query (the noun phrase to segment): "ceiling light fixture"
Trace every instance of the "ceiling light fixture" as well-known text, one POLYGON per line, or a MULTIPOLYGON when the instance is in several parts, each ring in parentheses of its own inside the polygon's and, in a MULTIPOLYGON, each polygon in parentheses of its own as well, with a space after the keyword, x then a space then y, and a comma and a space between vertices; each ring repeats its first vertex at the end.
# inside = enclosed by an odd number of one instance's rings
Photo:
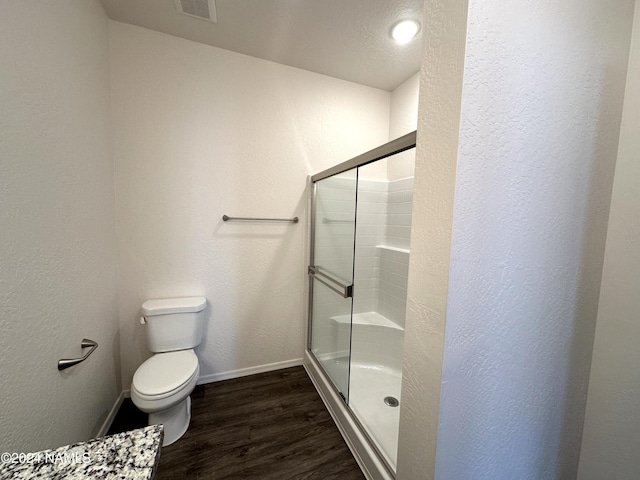
POLYGON ((397 43, 402 44, 408 43, 412 39, 415 37, 420 30, 420 23, 414 20, 402 20, 394 25, 391 30, 391 36, 397 43))

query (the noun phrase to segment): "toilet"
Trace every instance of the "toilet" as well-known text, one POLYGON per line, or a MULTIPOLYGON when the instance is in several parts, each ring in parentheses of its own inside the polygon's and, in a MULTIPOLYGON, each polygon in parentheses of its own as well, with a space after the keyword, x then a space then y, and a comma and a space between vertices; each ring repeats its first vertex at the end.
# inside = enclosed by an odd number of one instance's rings
POLYGON ((144 326, 149 350, 155 354, 141 364, 134 374, 131 389, 131 399, 138 409, 149 414, 148 424, 164 424, 164 437, 163 446, 170 445, 178 440, 187 431, 191 417, 191 402, 190 395, 196 385, 199 375, 199 363, 194 348, 201 343, 206 303, 205 297, 185 297, 179 298, 149 300, 143 303, 141 322, 144 326))

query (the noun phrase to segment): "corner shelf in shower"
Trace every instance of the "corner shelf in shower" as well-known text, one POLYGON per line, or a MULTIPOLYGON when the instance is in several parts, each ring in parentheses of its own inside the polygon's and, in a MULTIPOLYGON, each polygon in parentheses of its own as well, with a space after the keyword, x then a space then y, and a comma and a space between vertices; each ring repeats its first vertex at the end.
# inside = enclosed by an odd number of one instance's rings
POLYGON ((375 327, 385 327, 390 329, 403 331, 404 328, 377 312, 366 312, 362 313, 357 313, 353 314, 353 318, 351 315, 339 315, 331 317, 331 320, 339 324, 363 325, 375 327))
POLYGON ((376 245, 376 248, 380 248, 381 249, 386 250, 403 253, 406 254, 410 254, 410 249, 405 248, 395 247, 383 245, 376 245))

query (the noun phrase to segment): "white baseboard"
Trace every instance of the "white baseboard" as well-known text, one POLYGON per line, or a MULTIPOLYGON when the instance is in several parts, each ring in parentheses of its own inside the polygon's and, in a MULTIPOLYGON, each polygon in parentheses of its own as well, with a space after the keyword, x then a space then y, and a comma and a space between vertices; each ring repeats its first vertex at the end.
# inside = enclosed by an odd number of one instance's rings
POLYGON ((106 435, 117 414, 119 409, 122 404, 125 397, 125 391, 120 393, 105 420, 97 433, 96 437, 101 437, 106 435))
POLYGON ((268 364, 251 367, 218 373, 200 376, 197 382, 198 385, 216 382, 255 374, 268 372, 301 365, 303 364, 303 359, 301 358, 268 364))

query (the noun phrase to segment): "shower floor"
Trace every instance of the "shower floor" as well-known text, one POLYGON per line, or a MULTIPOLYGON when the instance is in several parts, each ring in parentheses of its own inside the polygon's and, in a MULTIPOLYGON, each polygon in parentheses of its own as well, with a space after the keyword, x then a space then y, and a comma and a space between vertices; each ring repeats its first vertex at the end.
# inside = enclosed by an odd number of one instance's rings
MULTIPOLYGON (((374 441, 387 462, 395 470, 396 466, 398 443, 399 407, 390 407, 384 403, 385 397, 391 396, 400 401, 402 376, 400 371, 388 367, 361 363, 352 363, 350 374, 349 395, 348 404, 368 434, 374 441)), ((325 367, 335 372, 342 370, 346 376, 348 365, 348 358, 335 359, 334 364, 330 366, 325 362, 325 367)))

